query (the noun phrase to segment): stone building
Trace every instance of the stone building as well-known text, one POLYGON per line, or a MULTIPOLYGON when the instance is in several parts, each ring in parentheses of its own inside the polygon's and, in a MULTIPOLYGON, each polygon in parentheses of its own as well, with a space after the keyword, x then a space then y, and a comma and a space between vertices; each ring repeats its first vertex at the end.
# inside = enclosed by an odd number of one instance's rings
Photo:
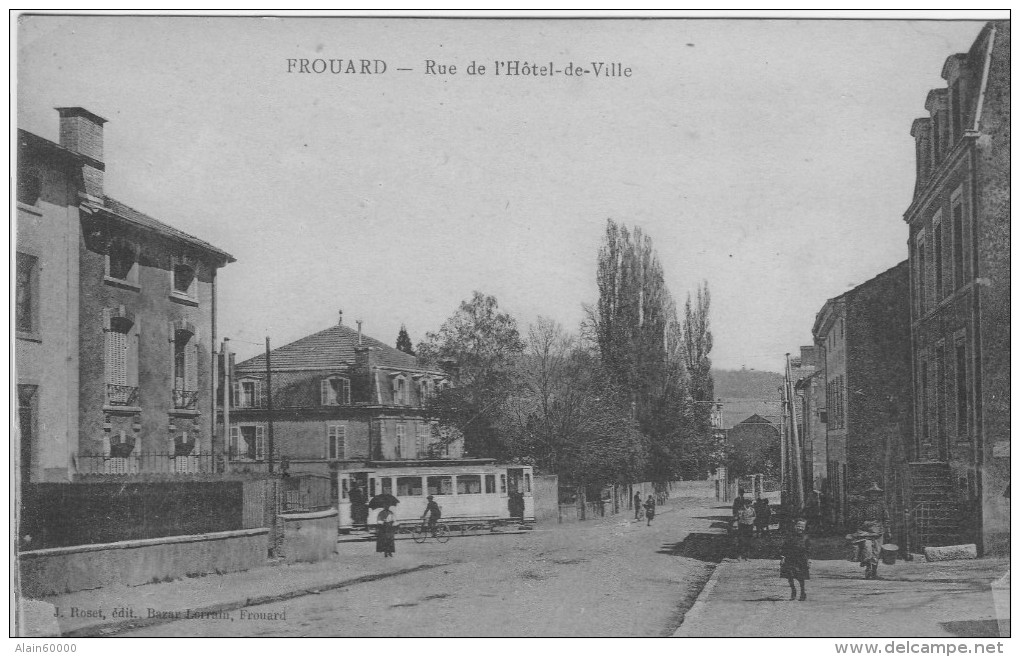
POLYGON ((827 461, 826 456, 825 395, 824 372, 819 358, 820 350, 817 346, 800 346, 800 357, 791 360, 791 374, 795 383, 796 410, 798 421, 798 435, 803 452, 805 486, 807 494, 814 490, 823 493, 826 485, 827 461))
POLYGON ((463 440, 444 435, 424 411, 427 398, 450 384, 445 373, 421 367, 416 357, 382 343, 342 323, 342 319, 334 326, 270 351, 272 387, 267 386, 266 357, 262 354, 233 366, 228 435, 228 456, 234 464, 248 463, 258 468, 269 460, 269 421, 272 417, 273 457, 277 464, 285 458, 290 475, 326 475, 338 470, 361 472, 373 462, 461 459, 463 440))
POLYGON ((916 150, 916 181, 913 198, 903 217, 909 227, 914 424, 914 438, 910 445, 912 506, 919 508, 918 529, 926 541, 966 540, 976 542, 984 552, 1009 552, 1009 500, 1004 495, 1010 480, 1010 22, 998 21, 986 24, 968 52, 949 56, 941 72, 947 86, 929 91, 925 104, 928 115, 914 121, 911 130, 916 150), (953 527, 953 515, 967 519, 963 526, 953 527))
POLYGON ((26 481, 69 481, 83 476, 212 471, 212 345, 215 338, 216 270, 234 260, 228 253, 127 206, 104 194, 103 132, 106 120, 80 107, 60 108, 59 145, 19 129, 16 368, 19 388, 19 419, 22 472, 26 481))
POLYGON ((826 437, 827 521, 838 526, 847 526, 851 521, 857 496, 874 481, 889 493, 895 487, 893 465, 910 435, 911 421, 909 303, 909 264, 905 261, 863 284, 827 301, 816 317, 812 333, 821 353, 825 401, 826 437))

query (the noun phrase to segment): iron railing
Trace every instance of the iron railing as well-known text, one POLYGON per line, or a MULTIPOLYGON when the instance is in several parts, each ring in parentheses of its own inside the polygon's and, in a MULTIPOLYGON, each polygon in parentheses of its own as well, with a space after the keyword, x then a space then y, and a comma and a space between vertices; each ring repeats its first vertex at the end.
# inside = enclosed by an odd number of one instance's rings
POLYGON ((221 454, 178 455, 174 453, 149 453, 143 452, 120 457, 101 454, 81 454, 77 457, 79 473, 85 475, 117 475, 168 474, 175 475, 225 472, 225 460, 221 454))
POLYGON ((175 409, 193 410, 196 408, 199 394, 199 392, 193 390, 173 389, 173 404, 175 409))
POLYGON ((106 384, 106 391, 107 401, 109 405, 126 406, 137 406, 138 387, 132 386, 113 384, 106 384))

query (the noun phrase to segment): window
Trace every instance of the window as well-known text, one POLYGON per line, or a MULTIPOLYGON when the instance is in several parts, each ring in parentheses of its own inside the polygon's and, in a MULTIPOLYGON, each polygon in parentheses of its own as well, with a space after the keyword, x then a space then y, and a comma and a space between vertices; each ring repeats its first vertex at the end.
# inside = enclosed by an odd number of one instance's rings
POLYGON ((950 100, 951 116, 952 138, 954 142, 959 140, 962 135, 963 117, 962 96, 960 88, 960 80, 955 80, 950 87, 950 100))
POLYGON ((394 378, 393 383, 393 405, 407 405, 407 383, 405 377, 401 375, 394 378))
POLYGON ((955 345, 956 389, 956 404, 957 440, 969 440, 969 405, 968 401, 969 393, 967 385, 967 370, 966 347, 963 340, 958 340, 955 345))
POLYGON ((329 425, 327 428, 327 458, 331 460, 342 460, 347 458, 346 437, 346 425, 329 425))
POLYGON ((181 263, 175 263, 172 271, 173 279, 173 290, 175 293, 191 297, 195 297, 196 287, 196 272, 194 267, 190 265, 181 263))
POLYGON ((265 460, 265 427, 257 425, 243 425, 231 427, 230 436, 229 453, 231 460, 265 460))
POLYGON ((963 209, 962 202, 960 198, 960 189, 953 196, 952 206, 953 240, 953 257, 954 281, 956 289, 962 288, 964 282, 964 253, 963 230, 963 209))
POLYGON ((16 263, 16 330, 22 332, 37 332, 39 328, 37 304, 38 300, 38 257, 18 252, 16 263))
POLYGON ((923 230, 917 234, 916 240, 917 270, 917 280, 915 290, 917 297, 918 316, 922 316, 926 311, 927 282, 926 277, 927 273, 926 268, 926 257, 923 230))
POLYGON ((253 379, 242 379, 234 383, 234 403, 237 408, 260 408, 262 405, 262 381, 253 379))
POLYGON ((331 377, 321 381, 320 391, 321 401, 321 405, 350 405, 350 384, 348 378, 338 377, 331 377))
POLYGON ((428 399, 429 395, 429 383, 426 379, 422 379, 417 383, 418 389, 418 393, 419 405, 424 406, 428 399))
POLYGON ((943 297, 943 246, 941 216, 941 212, 937 212, 933 220, 933 255, 932 259, 934 267, 934 298, 936 302, 943 297))
POLYGON ((195 409, 197 402, 198 381, 197 368, 197 342, 193 334, 187 330, 175 330, 173 334, 174 338, 173 347, 173 387, 174 407, 180 409, 195 409))
POLYGON ((929 418, 928 381, 928 365, 925 359, 920 366, 920 384, 919 388, 920 400, 920 414, 921 434, 922 442, 926 444, 930 441, 928 416, 929 418))
POLYGON ((393 478, 389 477, 381 478, 381 494, 392 494, 393 490, 393 478))
POLYGON ((405 428, 403 424, 396 424, 395 443, 396 459, 409 458, 408 450, 405 444, 405 428))
POLYGON ((485 494, 494 494, 496 491, 495 475, 485 475, 485 494))
POLYGON ((422 477, 397 477, 397 497, 414 496, 422 496, 422 477))
POLYGON ((945 413, 944 409, 945 395, 944 391, 945 387, 945 351, 944 346, 940 345, 936 348, 935 366, 936 370, 935 409, 935 436, 941 446, 945 438, 945 413))
POLYGON ((470 494, 481 494, 481 475, 459 475, 457 478, 457 495, 470 494))
POLYGON ((127 362, 128 334, 119 327, 108 329, 105 333, 105 376, 107 385, 127 386, 127 362))
POLYGON ((428 446, 427 441, 429 433, 428 428, 422 424, 417 424, 415 428, 416 435, 417 457, 420 458, 425 458, 428 452, 428 446))
POLYGON ((427 486, 428 494, 435 495, 453 495, 453 484, 451 476, 431 476, 427 478, 427 486))
POLYGON ((500 474, 500 493, 505 495, 507 492, 507 478, 505 474, 500 474))
POLYGON ((138 268, 136 248, 131 245, 120 241, 114 241, 109 248, 106 263, 106 275, 112 279, 137 285, 138 268))
POLYGON ((531 493, 531 473, 524 473, 524 493, 531 493))

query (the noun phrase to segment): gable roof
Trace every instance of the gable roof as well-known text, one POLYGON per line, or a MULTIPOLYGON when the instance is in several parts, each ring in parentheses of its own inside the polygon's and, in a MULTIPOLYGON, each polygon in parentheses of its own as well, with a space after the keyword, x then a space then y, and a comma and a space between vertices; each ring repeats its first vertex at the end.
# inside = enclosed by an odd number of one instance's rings
MULTIPOLYGON (((353 364, 355 360, 355 349, 358 345, 358 331, 345 325, 338 324, 278 348, 271 351, 273 370, 325 370, 338 368, 347 363, 353 364)), ((417 358, 368 336, 362 335, 362 346, 370 347, 373 351, 373 364, 385 367, 391 367, 405 370, 426 371, 420 366, 417 358)), ((265 353, 237 364, 236 370, 261 371, 265 370, 265 353)))

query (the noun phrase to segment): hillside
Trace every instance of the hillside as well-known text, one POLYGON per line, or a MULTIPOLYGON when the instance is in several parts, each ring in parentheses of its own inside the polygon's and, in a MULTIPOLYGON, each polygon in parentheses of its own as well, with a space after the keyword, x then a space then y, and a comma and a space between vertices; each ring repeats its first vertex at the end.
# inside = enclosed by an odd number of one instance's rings
POLYGON ((736 370, 729 370, 713 369, 712 374, 714 381, 714 397, 719 398, 756 399, 776 399, 778 395, 777 388, 783 385, 783 375, 779 373, 746 369, 736 370))

